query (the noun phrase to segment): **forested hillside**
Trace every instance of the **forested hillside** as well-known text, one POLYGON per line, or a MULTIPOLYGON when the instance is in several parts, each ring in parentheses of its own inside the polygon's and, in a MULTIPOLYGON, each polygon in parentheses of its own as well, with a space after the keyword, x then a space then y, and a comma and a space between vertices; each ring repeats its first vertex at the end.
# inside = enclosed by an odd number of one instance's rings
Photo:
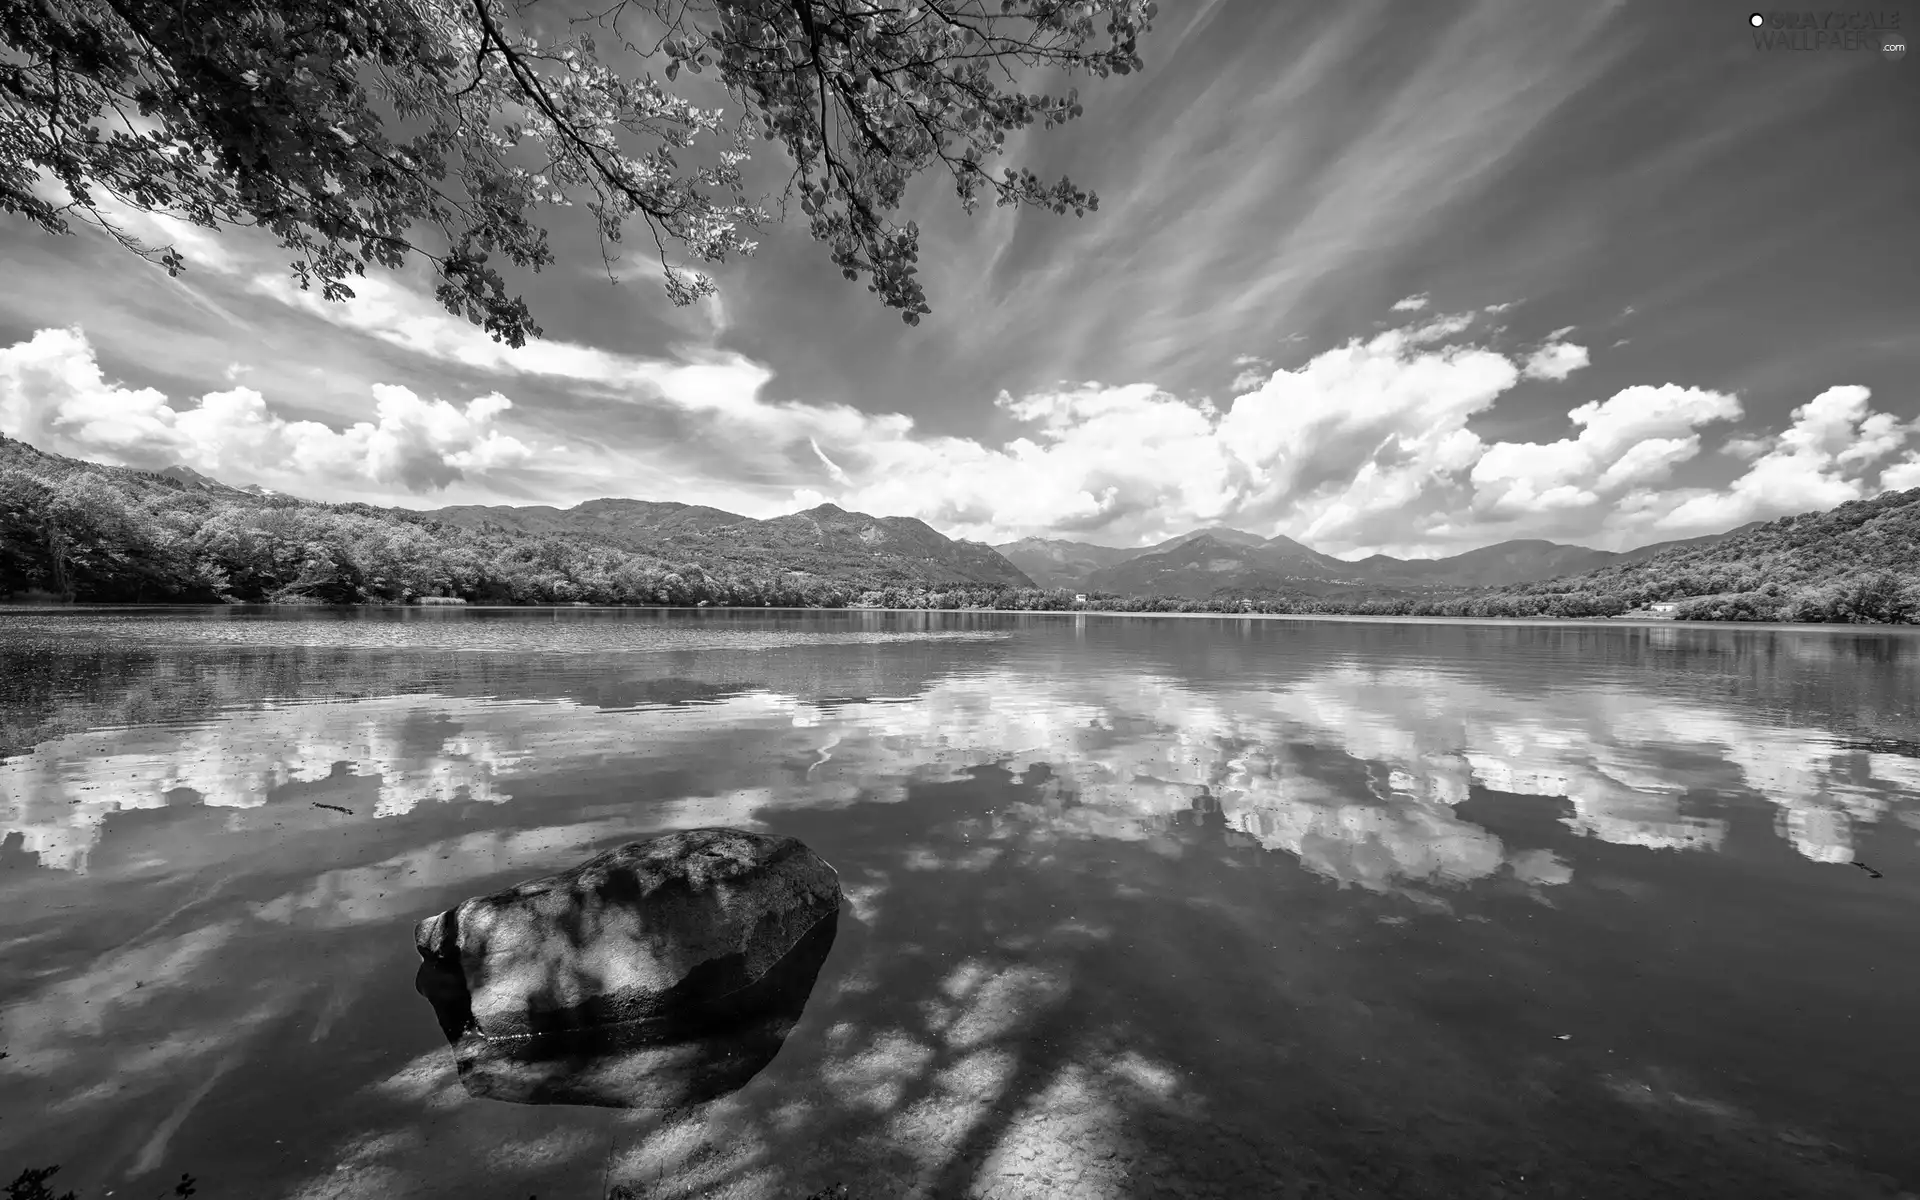
POLYGON ((545 506, 459 506, 425 512, 424 517, 484 533, 514 532, 566 535, 671 561, 696 561, 708 567, 747 573, 796 570, 832 579, 868 583, 904 582, 980 584, 1030 588, 1034 582, 992 548, 983 544, 946 538, 916 518, 878 518, 828 505, 761 521, 707 506, 622 499, 597 499, 564 510, 545 506))
MULTIPOLYGON (((0 595, 114 602, 304 601, 326 603, 401 602, 433 596, 502 603, 565 603, 843 605, 876 588, 1023 585, 1026 578, 986 547, 947 541, 918 521, 880 520, 832 509, 756 523, 703 543, 698 554, 669 536, 649 550, 573 532, 527 532, 484 520, 457 526, 420 513, 354 504, 325 504, 232 488, 185 471, 147 472, 87 463, 40 452, 20 441, 0 437, 0 595)), ((688 506, 653 505, 669 514, 688 506)))
MULTIPOLYGON (((402 603, 436 596, 477 602, 946 608, 1074 609, 1518 617, 1604 617, 1673 601, 1677 618, 1920 623, 1920 488, 1619 557, 1585 573, 1507 587, 1321 594, 1284 575, 1199 596, 1105 591, 1038 588, 989 546, 946 539, 919 521, 846 512, 830 505, 766 521, 680 504, 601 500, 572 510, 463 508, 432 514, 355 504, 329 505, 227 486, 182 469, 156 473, 79 462, 0 437, 0 596, 104 602, 231 602, 402 603)), ((1208 533, 1177 540, 1161 553, 1222 558, 1244 550, 1208 533)))
POLYGON ((1744 528, 1704 544, 1679 544, 1642 559, 1611 563, 1577 575, 1507 588, 1515 595, 1586 597, 1606 608, 1630 609, 1664 601, 1676 603, 1675 616, 1686 619, 1781 621, 1860 621, 1920 623, 1920 488, 1843 504, 1829 511, 1802 514, 1744 528))
POLYGON ((1616 552, 1535 539, 1510 540, 1437 559, 1402 559, 1380 554, 1350 561, 1324 554, 1283 536, 1266 537, 1214 526, 1146 547, 1120 548, 1061 540, 1031 538, 994 547, 1011 562, 1044 585, 1088 592, 1163 595, 1203 600, 1225 590, 1237 594, 1275 593, 1356 600, 1432 596, 1554 578, 1611 564, 1647 559, 1668 549, 1714 542, 1731 534, 1713 534, 1616 552))

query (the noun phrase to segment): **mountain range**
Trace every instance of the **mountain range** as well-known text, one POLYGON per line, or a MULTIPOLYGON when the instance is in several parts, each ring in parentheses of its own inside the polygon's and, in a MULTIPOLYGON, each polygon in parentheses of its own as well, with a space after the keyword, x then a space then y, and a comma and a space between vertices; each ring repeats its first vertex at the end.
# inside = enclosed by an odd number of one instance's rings
POLYGON ((995 546, 945 537, 917 518, 875 517, 826 504, 785 516, 757 520, 720 509, 674 502, 607 498, 563 509, 550 506, 462 505, 424 511, 425 518, 475 530, 578 537, 675 561, 793 571, 825 577, 933 584, 966 583, 1204 599, 1219 593, 1327 596, 1416 594, 1531 582, 1652 556, 1664 549, 1712 541, 1732 534, 1661 543, 1620 554, 1542 540, 1512 540, 1441 559, 1400 559, 1380 554, 1352 562, 1323 554, 1284 536, 1266 537, 1219 525, 1143 547, 1121 548, 1067 540, 1031 538, 995 546))
MULTIPOLYGON (((1673 550, 1714 545, 1754 530, 1758 522, 1724 533, 1612 552, 1540 540, 1506 541, 1442 559, 1404 559, 1377 554, 1354 562, 1332 557, 1283 536, 1267 537, 1216 525, 1143 547, 1114 547, 1063 539, 1030 538, 998 545, 946 537, 916 518, 871 516, 827 504, 766 520, 682 502, 602 498, 565 508, 541 505, 460 505, 422 511, 392 510, 396 517, 524 538, 555 537, 642 554, 667 564, 696 564, 705 570, 783 574, 860 587, 970 585, 1201 599, 1222 595, 1342 598, 1412 596, 1532 583, 1621 567, 1673 550)), ((0 466, 47 478, 94 472, 136 489, 160 485, 246 505, 298 504, 303 502, 254 486, 237 488, 180 465, 153 471, 105 466, 43 453, 21 442, 0 437, 0 466)))
POLYGON ((696 562, 709 569, 732 566, 866 582, 991 585, 1032 588, 1034 581, 985 543, 947 538, 916 518, 875 517, 826 503, 801 512, 760 520, 710 507, 679 503, 608 498, 589 501, 565 510, 547 506, 453 506, 420 513, 430 520, 481 531, 496 529, 535 535, 571 535, 668 560, 696 562))
POLYGON ((1324 554, 1284 536, 1264 537, 1226 526, 1205 527, 1146 547, 1124 548, 1060 539, 1031 538, 995 545, 946 537, 915 518, 869 516, 827 504, 784 516, 759 520, 711 507, 674 502, 595 499, 566 509, 549 506, 454 506, 424 511, 425 518, 472 529, 580 537, 669 559, 789 570, 832 578, 854 577, 926 584, 966 583, 1204 599, 1219 593, 1328 596, 1416 594, 1533 582, 1649 558, 1665 550, 1709 544, 1755 527, 1612 552, 1536 539, 1509 540, 1440 559, 1401 559, 1379 554, 1351 562, 1324 554))
POLYGON ((1129 549, 1056 539, 1029 538, 993 547, 1042 586, 1128 595, 1154 594, 1202 599, 1223 592, 1246 594, 1281 593, 1332 596, 1362 591, 1374 594, 1497 587, 1592 571, 1605 566, 1644 560, 1667 550, 1710 544, 1757 527, 1756 522, 1725 533, 1653 544, 1622 553, 1533 539, 1510 540, 1439 559, 1403 559, 1377 554, 1353 562, 1325 555, 1284 536, 1267 538, 1226 527, 1209 527, 1149 546, 1129 549))

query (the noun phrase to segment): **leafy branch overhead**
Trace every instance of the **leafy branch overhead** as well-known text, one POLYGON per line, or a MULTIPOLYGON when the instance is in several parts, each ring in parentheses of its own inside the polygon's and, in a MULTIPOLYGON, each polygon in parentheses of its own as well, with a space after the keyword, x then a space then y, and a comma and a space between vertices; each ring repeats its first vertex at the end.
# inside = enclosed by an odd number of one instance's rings
POLYGON ((369 263, 396 269, 416 254, 432 262, 439 302, 515 347, 541 332, 500 268, 540 269, 554 260, 539 210, 577 204, 593 217, 607 266, 635 216, 651 235, 673 301, 685 305, 715 288, 706 273, 668 261, 673 253, 704 264, 750 254, 773 213, 750 196, 742 170, 755 136, 780 143, 792 163, 788 189, 847 280, 859 280, 910 324, 931 311, 917 275, 918 228, 895 219, 910 181, 936 167, 948 173, 967 212, 982 199, 1084 215, 1098 200, 1065 178, 1049 183, 1023 167, 994 167, 1009 133, 1082 115, 1077 90, 1058 95, 1023 92, 1023 78, 1125 75, 1142 67, 1137 45, 1156 12, 1152 0, 632 0, 566 19, 493 0, 0 0, 0 207, 57 234, 78 218, 176 274, 186 265, 176 249, 144 244, 114 217, 119 208, 177 216, 209 229, 255 225, 280 239, 299 285, 342 300, 369 263), (741 109, 733 121, 668 89, 707 72, 741 109))

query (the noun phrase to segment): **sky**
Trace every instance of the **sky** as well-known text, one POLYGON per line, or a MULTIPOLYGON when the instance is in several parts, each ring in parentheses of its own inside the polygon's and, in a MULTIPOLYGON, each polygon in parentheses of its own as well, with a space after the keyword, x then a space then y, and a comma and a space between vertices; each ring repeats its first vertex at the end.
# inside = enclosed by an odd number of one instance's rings
MULTIPOLYGON (((1101 205, 1083 218, 986 206, 966 216, 942 177, 922 178, 901 212, 922 227, 921 275, 933 313, 912 329, 836 269, 800 224, 770 227, 754 256, 715 270, 720 296, 676 310, 643 259, 622 263, 610 284, 587 226, 567 212, 553 228, 558 264, 519 282, 547 336, 514 351, 436 306, 424 272, 376 273, 344 304, 297 291, 271 241, 153 223, 190 263, 175 280, 90 232, 55 238, 0 214, 0 430, 54 452, 148 468, 175 464, 308 497, 432 508, 455 503, 570 504, 605 496, 701 503, 761 518, 821 504, 923 520, 947 535, 999 543, 1030 536, 1140 546, 1208 524, 1289 536, 1333 555, 1441 556, 1516 537, 1621 550, 1920 485, 1920 54, 1893 62, 1876 50, 1760 48, 1746 8, 1711 0, 1291 4, 1265 0, 1162 0, 1140 74, 1078 83, 1087 115, 1061 128, 1010 137, 1008 161, 1094 189, 1101 205)), ((760 142, 759 179, 783 174, 777 149, 760 142)), ((1920 8, 1882 7, 1909 32, 1920 8)))

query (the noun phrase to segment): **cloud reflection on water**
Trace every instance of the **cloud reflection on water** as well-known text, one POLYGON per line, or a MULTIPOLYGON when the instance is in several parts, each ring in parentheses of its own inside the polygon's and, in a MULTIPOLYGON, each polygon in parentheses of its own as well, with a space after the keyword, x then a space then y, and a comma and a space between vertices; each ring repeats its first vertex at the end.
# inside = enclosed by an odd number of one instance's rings
MULTIPOLYGON (((12 1001, 0 1015, 0 1092, 47 1097, 9 1107, 0 1142, 50 1111, 117 1172, 200 1151, 238 1101, 267 1103, 286 1076, 329 1106, 297 1117, 314 1162, 253 1167, 307 1178, 313 1197, 425 1195, 438 1171, 612 1165, 636 1178, 674 1162, 678 1187, 776 1195, 793 1148, 840 1138, 905 1180, 950 1177, 963 1163, 1007 1181, 1070 1158, 1096 1194, 1124 1195, 1135 1172, 1167 1174, 1138 1148, 1144 1112, 1218 1121, 1241 1062, 1259 1056, 1288 1081, 1256 1114, 1267 1128, 1295 1128, 1368 1079, 1340 1055, 1403 1054, 1383 1092, 1416 1083, 1434 1106, 1455 1092, 1497 1107, 1510 1058, 1478 1066, 1472 1013, 1509 1002, 1486 970, 1538 1004, 1564 962, 1535 947, 1533 926, 1408 921, 1396 894, 1437 913, 1478 885, 1542 915, 1599 908, 1653 886, 1592 866, 1568 830, 1674 872, 1703 871, 1757 826, 1807 860, 1843 863, 1890 814, 1919 828, 1920 762, 1890 745, 1859 746, 1736 699, 1685 697, 1596 672, 1560 686, 1396 659, 1256 663, 1202 686, 1164 664, 1100 670, 1026 653, 933 672, 898 698, 821 699, 776 675, 685 680, 698 702, 607 708, 575 698, 500 699, 436 692, 233 708, 190 723, 103 729, 47 741, 0 764, 0 836, 10 837, 10 896, 21 899, 12 1001), (635 1127, 616 1153, 583 1126, 512 1124, 462 1108, 444 1049, 424 1058, 387 977, 411 974, 410 921, 491 884, 560 868, 609 843, 676 826, 763 822, 805 827, 815 841, 845 839, 850 963, 823 986, 821 1027, 794 1044, 702 1134, 635 1127), (1357 976, 1354 925, 1365 925, 1387 970, 1357 976), (1354 891, 1339 893, 1244 849, 1255 845, 1354 891), (702 1158, 717 1129, 737 1134, 730 1157, 702 1158), (1183 978, 1154 984, 1165 959, 1183 978)), ((1271 1194, 1282 1151, 1251 1133, 1218 1154, 1249 1172, 1222 1179, 1240 1194, 1271 1194)))
MULTIPOLYGON (((428 804, 505 803, 520 783, 588 761, 649 763, 713 775, 717 740, 739 783, 770 805, 843 802, 857 795, 899 794, 903 782, 958 778, 968 767, 997 761, 1016 771, 1042 762, 1081 805, 1109 816, 1084 831, 1112 837, 1187 809, 1202 788, 1217 800, 1229 827, 1329 878, 1377 889, 1403 882, 1464 882, 1496 875, 1516 850, 1453 811, 1479 789, 1565 801, 1569 827, 1609 843, 1705 852, 1722 846, 1728 822, 1712 808, 1732 796, 1774 804, 1778 834, 1813 862, 1853 862, 1855 826, 1877 822, 1920 792, 1920 759, 1845 745, 1819 730, 1764 723, 1733 707, 1675 700, 1613 685, 1521 696, 1446 670, 1339 665, 1271 690, 1198 692, 1167 676, 1115 674, 1064 680, 1011 669, 947 677, 906 699, 819 704, 760 690, 689 705, 609 712, 572 702, 405 696, 281 705, 234 711, 191 725, 102 730, 55 739, 0 765, 0 833, 47 868, 82 873, 115 815, 191 802, 232 810, 326 799, 376 818, 402 817, 428 804)), ((1528 877, 1544 884, 1561 873, 1527 868, 1528 877)))

